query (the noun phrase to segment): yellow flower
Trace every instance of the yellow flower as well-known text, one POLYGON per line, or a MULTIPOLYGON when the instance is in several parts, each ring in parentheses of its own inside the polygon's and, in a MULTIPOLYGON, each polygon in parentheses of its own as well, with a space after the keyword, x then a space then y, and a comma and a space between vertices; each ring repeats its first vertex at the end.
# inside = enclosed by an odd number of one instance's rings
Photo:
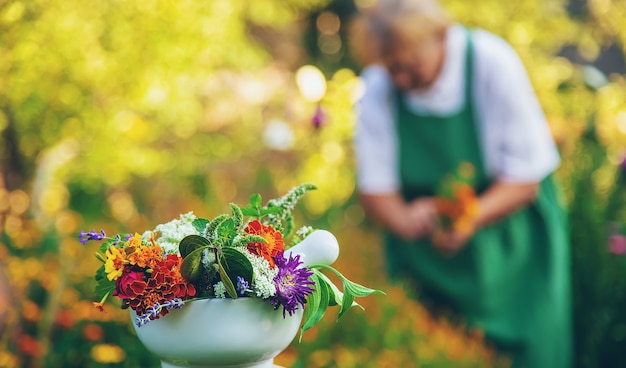
POLYGON ((105 271, 109 280, 115 280, 122 275, 123 269, 126 262, 126 256, 125 251, 114 246, 110 246, 105 253, 106 257, 105 266, 105 271))
POLYGON ((142 245, 142 238, 140 234, 139 233, 135 233, 133 237, 129 238, 126 242, 126 246, 131 247, 138 247, 142 245))
POLYGON ((91 356, 94 361, 105 364, 110 363, 120 363, 125 360, 126 355, 123 349, 117 345, 109 344, 100 344, 93 346, 91 352, 91 356))

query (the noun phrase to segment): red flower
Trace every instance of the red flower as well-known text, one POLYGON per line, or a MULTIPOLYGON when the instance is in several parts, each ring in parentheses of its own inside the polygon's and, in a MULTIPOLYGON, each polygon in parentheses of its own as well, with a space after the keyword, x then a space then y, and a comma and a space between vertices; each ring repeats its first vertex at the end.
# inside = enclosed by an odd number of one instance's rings
POLYGON ((131 299, 135 298, 143 293, 147 285, 145 279, 146 279, 144 271, 133 271, 125 268, 123 273, 116 281, 116 291, 112 294, 117 296, 122 299, 131 299))
POLYGON ((248 250, 252 253, 264 257, 269 263, 272 268, 275 266, 275 260, 276 255, 284 251, 284 244, 281 233, 268 225, 264 225, 256 219, 248 224, 244 230, 245 233, 249 234, 262 236, 266 241, 266 243, 258 242, 252 242, 248 244, 248 250))
MULTIPOLYGON (((154 266, 147 279, 143 271, 127 271, 119 278, 116 284, 116 295, 121 298, 126 300, 131 308, 136 311, 138 315, 142 315, 146 313, 147 309, 153 306, 157 303, 161 304, 175 298, 186 300, 195 296, 197 292, 193 284, 187 282, 180 273, 180 266, 183 260, 180 256, 173 254, 168 254, 165 259, 160 257, 154 262, 154 266)), ((166 308, 162 308, 160 315, 163 316, 170 311, 166 308)))

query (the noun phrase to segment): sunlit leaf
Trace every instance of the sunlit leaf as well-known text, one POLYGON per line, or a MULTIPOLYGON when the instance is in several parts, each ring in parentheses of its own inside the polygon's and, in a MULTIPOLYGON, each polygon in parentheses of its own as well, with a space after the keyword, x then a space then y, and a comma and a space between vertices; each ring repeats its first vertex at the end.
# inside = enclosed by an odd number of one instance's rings
POLYGON ((210 222, 208 219, 202 218, 197 218, 192 221, 192 225, 200 234, 204 234, 206 229, 210 222))
POLYGON ((251 208, 260 208, 262 205, 262 198, 260 194, 256 193, 257 194, 252 194, 250 197, 249 204, 251 208))
MULTIPOLYGON (((321 280, 325 281, 329 289, 329 306, 342 305, 343 298, 343 294, 331 280, 324 274, 316 269, 312 269, 321 280)), ((353 306, 358 305, 356 302, 353 302, 353 306)))
POLYGON ((327 269, 331 271, 337 275, 342 281, 344 285, 344 294, 348 290, 356 296, 359 297, 363 297, 368 296, 372 294, 376 294, 385 295, 384 291, 369 288, 349 280, 342 274, 337 270, 331 266, 322 264, 317 264, 309 266, 311 268, 320 268, 327 269))
POLYGON ((315 282, 314 292, 307 297, 307 302, 305 306, 305 315, 303 324, 301 328, 300 340, 305 331, 311 328, 321 320, 325 314, 329 305, 330 294, 329 293, 329 286, 326 281, 322 278, 314 271, 314 275, 311 275, 310 279, 315 282))
POLYGON ((356 295, 352 294, 349 290, 344 289, 343 297, 339 313, 338 314, 338 319, 342 317, 352 306, 356 295))
POLYGON ((258 194, 253 194, 250 196, 249 205, 246 207, 241 209, 244 216, 257 217, 261 216, 262 199, 261 195, 257 193, 258 194))
POLYGON ((343 294, 340 306, 340 310, 338 316, 340 319, 352 306, 359 305, 354 303, 355 297, 364 297, 373 294, 380 294, 385 295, 385 293, 379 290, 368 288, 366 287, 351 281, 344 276, 337 270, 331 266, 322 264, 310 265, 309 268, 314 269, 320 268, 329 270, 336 274, 341 280, 343 284, 343 294))

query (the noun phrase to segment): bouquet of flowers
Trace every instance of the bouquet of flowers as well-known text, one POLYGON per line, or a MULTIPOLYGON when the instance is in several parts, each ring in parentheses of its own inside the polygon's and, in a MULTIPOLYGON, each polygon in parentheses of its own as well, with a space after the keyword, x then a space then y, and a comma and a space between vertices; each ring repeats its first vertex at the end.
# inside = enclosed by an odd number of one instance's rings
POLYGON ((445 232, 455 232, 463 234, 469 233, 472 228, 472 224, 479 211, 479 203, 473 186, 474 176, 474 168, 472 164, 467 162, 462 162, 455 171, 444 177, 437 190, 435 198, 435 204, 437 212, 437 219, 439 228, 445 232))
POLYGON ((171 309, 180 308, 190 301, 209 298, 259 298, 272 304, 275 310, 281 308, 284 319, 300 308, 306 308, 301 333, 315 325, 324 315, 329 306, 339 306, 339 317, 356 304, 355 298, 382 292, 352 282, 331 266, 324 264, 304 265, 299 256, 284 252, 306 238, 315 229, 305 226, 294 232, 294 220, 291 212, 300 198, 309 190, 316 189, 312 184, 303 184, 294 188, 281 198, 269 200, 264 206, 260 194, 252 195, 246 208, 230 203, 231 211, 211 219, 197 218, 191 213, 182 214, 179 218, 142 233, 124 234, 108 237, 104 231, 80 232, 80 242, 103 241, 96 256, 103 263, 96 272, 96 293, 100 301, 93 304, 103 310, 105 301, 111 296, 119 298, 122 308, 132 308, 137 316, 135 323, 140 327, 153 320, 166 316, 171 309), (323 273, 323 268, 334 272, 343 283, 343 292, 323 273))

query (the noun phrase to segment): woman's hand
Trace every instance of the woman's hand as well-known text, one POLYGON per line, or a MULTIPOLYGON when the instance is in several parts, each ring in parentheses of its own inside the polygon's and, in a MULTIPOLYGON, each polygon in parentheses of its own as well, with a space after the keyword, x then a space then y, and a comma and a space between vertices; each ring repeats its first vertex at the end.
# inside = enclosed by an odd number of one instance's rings
POLYGON ((496 222, 510 215, 520 209, 530 204, 536 198, 539 186, 539 183, 534 182, 528 183, 509 183, 501 181, 497 181, 483 193, 479 199, 479 205, 480 211, 469 228, 462 232, 456 231, 445 232, 439 228, 433 231, 431 239, 434 247, 444 255, 448 256, 452 256, 459 252, 467 243, 471 238, 477 229, 496 222))
POLYGON ((436 228, 436 219, 437 213, 434 201, 434 199, 430 197, 423 197, 412 201, 407 204, 406 213, 408 234, 410 239, 416 239, 428 237, 436 228))
POLYGON ((361 194, 360 197, 361 202, 367 214, 374 220, 398 237, 408 241, 426 237, 434 230, 436 221, 435 220, 436 211, 435 210, 433 198, 422 198, 406 203, 399 193, 390 193, 388 194, 361 194))
POLYGON ((450 257, 454 256, 456 254, 464 247, 474 234, 474 230, 466 232, 458 232, 454 231, 450 232, 445 232, 440 229, 436 229, 432 234, 431 240, 435 249, 445 256, 450 257))

